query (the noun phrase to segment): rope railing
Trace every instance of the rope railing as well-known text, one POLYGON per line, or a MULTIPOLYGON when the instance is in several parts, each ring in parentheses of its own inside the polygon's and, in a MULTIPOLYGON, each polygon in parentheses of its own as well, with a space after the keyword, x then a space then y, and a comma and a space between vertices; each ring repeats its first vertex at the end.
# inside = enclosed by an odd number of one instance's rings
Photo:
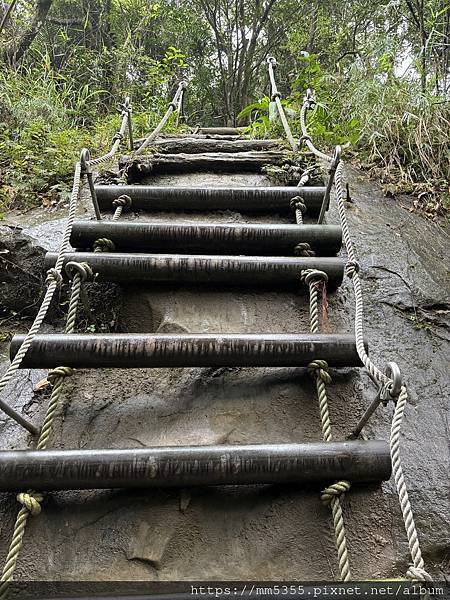
POLYGON ((144 141, 135 152, 134 155, 139 155, 157 138, 169 119, 174 110, 181 111, 184 91, 187 86, 187 81, 181 81, 172 100, 168 105, 166 112, 157 126, 144 141))
MULTIPOLYGON (((55 267, 49 270, 47 276, 47 290, 37 315, 17 354, 0 381, 0 392, 12 380, 40 328, 47 313, 55 292, 62 283, 62 273, 64 262, 70 243, 70 238, 80 195, 83 177, 87 178, 96 217, 101 218, 95 193, 92 168, 108 161, 116 155, 128 128, 129 146, 133 148, 133 137, 131 119, 131 106, 130 99, 126 98, 125 103, 119 106, 121 119, 119 131, 114 135, 111 149, 103 155, 91 160, 89 152, 85 147, 81 152, 80 159, 75 165, 72 191, 69 206, 68 220, 58 254, 55 267)), ((12 538, 0 579, 0 600, 6 600, 16 567, 29 517, 40 514, 43 495, 39 491, 29 490, 17 494, 17 500, 21 506, 16 518, 12 538)), ((60 403, 65 378, 73 374, 73 369, 62 366, 51 370, 47 377, 52 386, 52 392, 41 430, 0 399, 0 409, 32 434, 39 435, 36 448, 43 451, 47 446, 60 403)), ((65 269, 72 281, 72 287, 66 323, 66 333, 74 333, 79 301, 83 290, 83 283, 92 278, 93 272, 87 263, 68 262, 65 269)), ((113 202, 114 213, 113 220, 118 220, 124 207, 130 206, 132 200, 127 196, 122 196, 113 202)), ((173 102, 178 111, 181 107, 180 97, 186 86, 184 82, 179 87, 173 102)), ((148 137, 154 139, 168 120, 167 111, 157 127, 148 137)))
MULTIPOLYGON (((96 197, 94 185, 92 168, 109 161, 115 156, 128 130, 129 146, 133 147, 133 137, 131 115, 132 110, 130 98, 126 97, 124 104, 119 105, 120 119, 120 126, 118 131, 114 134, 110 151, 96 158, 91 159, 89 151, 86 147, 80 152, 80 160, 75 164, 72 188, 69 204, 68 219, 59 250, 55 266, 48 271, 46 281, 47 288, 39 310, 18 352, 0 380, 0 394, 5 388, 12 381, 35 337, 39 331, 46 316, 56 291, 62 284, 62 272, 65 256, 70 246, 70 238, 84 178, 87 180, 96 217, 100 221, 101 216, 96 197)), ((155 129, 150 134, 145 141, 146 146, 155 139, 165 125, 172 111, 181 108, 180 100, 187 86, 187 82, 183 81, 179 84, 176 93, 166 112, 155 129)), ((40 429, 12 407, 0 397, 0 410, 33 435, 37 435, 40 429)), ((143 150, 141 145, 139 152, 143 150)))
MULTIPOLYGON (((277 87, 274 72, 277 62, 273 56, 267 58, 271 91, 271 100, 275 101, 281 122, 285 131, 286 137, 293 151, 298 153, 301 142, 306 142, 311 138, 306 134, 302 135, 299 143, 296 142, 293 135, 281 101, 281 95, 277 87)), ((325 218, 325 213, 328 208, 330 198, 330 194, 334 179, 338 160, 337 156, 329 168, 329 177, 317 223, 321 224, 325 218)))
MULTIPOLYGON (((315 106, 312 90, 308 89, 300 112, 301 140, 316 157, 325 161, 331 165, 330 179, 334 176, 334 180, 339 216, 347 256, 346 272, 352 281, 355 299, 355 309, 354 326, 357 352, 364 366, 373 380, 379 383, 382 395, 394 401, 395 407, 390 434, 390 444, 392 469, 412 560, 406 575, 410 580, 431 581, 431 577, 426 571, 421 551, 416 527, 401 464, 400 448, 401 428, 408 397, 407 389, 398 378, 392 376, 393 368, 399 374, 398 365, 391 363, 385 375, 369 357, 366 351, 364 341, 364 305, 359 267, 353 242, 350 233, 345 202, 343 180, 344 163, 340 156, 341 150, 338 146, 333 157, 316 148, 309 135, 306 123, 307 112, 315 106)), ((280 98, 275 82, 273 68, 277 61, 271 56, 268 60, 273 99, 275 99, 287 137, 292 146, 291 140, 292 134, 282 109, 280 98)), ((339 532, 335 526, 339 552, 339 532)), ((339 553, 339 561, 341 566, 342 553, 339 553)))
POLYGON ((286 134, 287 139, 293 151, 296 152, 300 149, 292 134, 281 100, 281 95, 277 87, 274 74, 274 69, 277 64, 276 59, 272 56, 267 58, 271 88, 271 100, 275 101, 280 118, 281 121, 286 134))

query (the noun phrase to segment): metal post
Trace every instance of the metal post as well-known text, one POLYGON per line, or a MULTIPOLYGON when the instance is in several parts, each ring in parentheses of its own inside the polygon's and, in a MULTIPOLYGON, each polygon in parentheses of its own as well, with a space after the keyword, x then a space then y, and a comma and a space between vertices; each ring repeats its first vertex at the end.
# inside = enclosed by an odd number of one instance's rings
POLYGON ((129 147, 130 151, 134 151, 134 143, 132 125, 132 109, 130 97, 126 97, 125 102, 125 107, 127 111, 128 115, 127 121, 128 131, 129 143, 129 147))
POLYGON ((329 208, 331 189, 333 185, 335 177, 336 170, 338 165, 340 161, 341 153, 341 148, 338 144, 335 149, 334 157, 329 170, 329 177, 326 188, 318 220, 318 224, 322 224, 324 219, 325 213, 329 208))
POLYGON ((85 148, 81 150, 80 158, 81 172, 81 176, 86 176, 88 183, 90 191, 92 202, 94 207, 95 215, 97 220, 101 220, 101 215, 98 203, 95 186, 94 186, 92 169, 91 169, 89 161, 90 159, 89 149, 85 148))
MULTIPOLYGON (((348 334, 170 334, 45 334, 37 335, 22 363, 22 368, 51 368, 60 364, 75 368, 145 368, 178 367, 307 367, 318 355, 332 367, 351 367, 362 366, 356 347, 354 335, 348 334)), ((23 339, 23 335, 15 335, 10 344, 10 356, 14 357, 23 339)))
POLYGON ((343 479, 358 482, 377 482, 388 479, 391 473, 391 463, 388 443, 384 441, 348 441, 338 442, 299 444, 294 443, 282 444, 164 447, 121 449, 105 449, 18 451, 0 451, 0 491, 14 491, 20 489, 33 489, 42 490, 183 487, 189 486, 306 483, 319 483, 343 479))
POLYGON ((395 402, 401 390, 402 380, 399 367, 396 362, 389 362, 385 371, 386 376, 392 380, 389 384, 381 385, 374 399, 365 412, 356 426, 348 437, 348 439, 354 439, 358 438, 362 430, 375 412, 380 404, 382 403, 386 406, 390 399, 395 402))

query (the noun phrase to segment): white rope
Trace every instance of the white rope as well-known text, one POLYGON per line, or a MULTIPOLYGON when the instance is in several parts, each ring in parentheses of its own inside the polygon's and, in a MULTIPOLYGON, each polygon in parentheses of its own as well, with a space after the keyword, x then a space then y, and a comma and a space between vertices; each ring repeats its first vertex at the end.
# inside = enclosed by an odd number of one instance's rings
MULTIPOLYGON (((425 570, 416 528, 401 464, 400 449, 401 427, 408 396, 406 387, 402 386, 397 402, 391 426, 390 445, 392 468, 410 551, 413 563, 407 571, 407 577, 414 580, 425 581, 432 581, 431 577, 425 570)), ((389 385, 393 384, 393 380, 386 376, 373 362, 368 356, 364 346, 363 323, 364 319, 363 314, 364 305, 358 264, 352 239, 350 234, 346 211, 342 180, 344 167, 344 163, 340 159, 335 176, 335 185, 338 208, 343 237, 348 259, 346 265, 346 271, 352 281, 355 295, 355 336, 358 355, 368 371, 380 384, 389 385)), ((301 110, 300 119, 303 139, 310 151, 314 153, 318 158, 331 162, 334 158, 316 149, 309 136, 306 125, 306 115, 312 100, 310 96, 305 99, 301 110)))
MULTIPOLYGON (((62 271, 64 260, 70 244, 70 238, 78 204, 81 187, 81 164, 77 161, 74 171, 73 183, 69 207, 68 219, 61 244, 59 249, 55 267, 48 271, 47 280, 48 286, 43 300, 33 323, 13 360, 0 380, 0 393, 14 377, 40 328, 46 316, 56 290, 62 282, 62 271)), ((129 111, 123 111, 121 115, 121 125, 119 131, 114 138, 113 144, 109 152, 95 159, 89 161, 89 165, 98 165, 111 159, 117 152, 123 139, 129 118, 129 111)), ((34 434, 35 428, 12 409, 4 401, 0 399, 0 409, 34 434)))

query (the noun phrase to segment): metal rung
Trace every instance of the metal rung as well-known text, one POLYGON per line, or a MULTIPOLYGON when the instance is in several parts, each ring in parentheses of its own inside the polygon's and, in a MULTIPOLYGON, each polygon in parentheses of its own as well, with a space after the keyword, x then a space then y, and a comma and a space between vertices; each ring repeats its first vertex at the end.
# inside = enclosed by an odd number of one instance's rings
POLYGON ((122 195, 129 195, 132 200, 132 209, 141 209, 159 211, 188 210, 188 211, 233 210, 247 212, 291 211, 290 200, 299 195, 303 198, 308 211, 316 215, 320 211, 326 187, 310 187, 306 186, 301 188, 284 186, 266 187, 182 187, 135 185, 97 185, 95 189, 99 205, 102 210, 112 210, 112 201, 122 195))
POLYGON ((341 249, 342 233, 340 226, 328 225, 291 225, 196 223, 189 224, 177 222, 162 223, 102 221, 76 221, 73 226, 70 241, 72 247, 85 249, 92 248, 95 241, 101 238, 107 238, 113 241, 116 251, 132 250, 136 251, 157 252, 169 250, 179 252, 215 252, 246 254, 293 256, 297 243, 308 243, 317 254, 330 256, 334 255, 341 249))
MULTIPOLYGON (((124 282, 169 282, 179 284, 185 284, 189 282, 206 284, 217 283, 243 287, 283 285, 301 288, 300 277, 301 271, 312 268, 327 272, 330 288, 340 285, 343 279, 344 262, 341 258, 331 257, 285 257, 193 255, 89 252, 77 252, 65 254, 65 264, 69 261, 87 262, 101 281, 124 282)), ((47 253, 45 259, 45 268, 49 269, 55 265, 57 258, 57 253, 47 253)))
POLYGON ((298 444, 228 445, 206 446, 161 447, 130 449, 36 450, 0 451, 0 491, 13 491, 25 489, 52 490, 123 488, 181 487, 185 486, 307 483, 331 482, 341 479, 359 482, 377 482, 389 479, 391 472, 391 464, 388 444, 384 441, 347 441, 337 442, 298 444))
MULTIPOLYGON (((75 368, 141 368, 174 367, 306 367, 314 359, 324 359, 333 367, 353 367, 362 365, 356 349, 354 336, 346 334, 134 334, 44 334, 36 336, 21 364, 21 368, 50 368, 63 365, 75 368)), ((11 341, 10 354, 12 361, 26 336, 16 334, 11 341)))

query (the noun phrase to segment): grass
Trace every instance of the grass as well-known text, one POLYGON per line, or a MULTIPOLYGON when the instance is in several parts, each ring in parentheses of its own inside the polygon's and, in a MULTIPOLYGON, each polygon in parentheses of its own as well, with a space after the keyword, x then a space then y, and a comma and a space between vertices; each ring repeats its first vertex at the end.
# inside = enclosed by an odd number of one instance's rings
MULTIPOLYGON (((18 73, 0 73, 0 219, 12 208, 24 209, 36 206, 51 206, 66 196, 70 190, 74 165, 82 148, 87 146, 94 157, 108 150, 112 143, 112 136, 119 128, 119 114, 108 114, 100 93, 90 93, 86 87, 75 89, 49 71, 25 69, 18 73)), ((152 110, 133 113, 133 128, 135 138, 145 135, 155 127, 165 109, 165 102, 160 99, 148 98, 152 110)))

